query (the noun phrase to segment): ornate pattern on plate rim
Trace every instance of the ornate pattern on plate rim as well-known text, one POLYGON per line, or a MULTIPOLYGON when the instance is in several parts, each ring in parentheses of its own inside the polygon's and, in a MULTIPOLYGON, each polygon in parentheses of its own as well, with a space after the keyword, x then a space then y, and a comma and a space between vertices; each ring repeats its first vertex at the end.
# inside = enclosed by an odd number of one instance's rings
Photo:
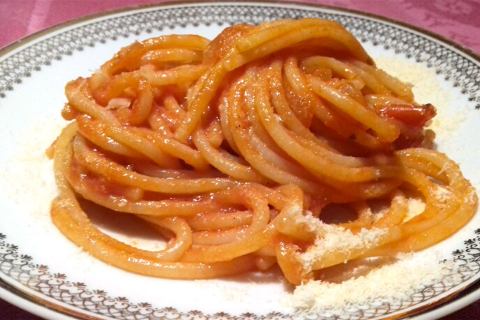
MULTIPOLYGON (((20 253, 18 246, 6 242, 6 236, 0 233, 0 272, 8 277, 37 292, 74 308, 117 319, 170 319, 195 320, 206 319, 219 320, 252 319, 274 320, 294 319, 296 315, 274 312, 264 315, 257 315, 250 313, 246 313, 239 315, 233 315, 223 312, 212 314, 206 314, 197 310, 183 312, 171 307, 158 308, 149 303, 132 303, 125 297, 112 297, 102 290, 87 288, 84 283, 68 281, 66 274, 50 272, 48 266, 34 263, 31 257, 20 253)), ((391 303, 384 302, 380 303, 371 302, 359 305, 349 306, 341 314, 327 313, 316 319, 331 320, 361 320, 387 316, 399 311, 416 306, 440 295, 468 281, 480 272, 480 229, 476 229, 474 237, 465 241, 462 249, 455 250, 449 260, 453 264, 450 270, 439 282, 420 288, 407 299, 391 303)))
MULTIPOLYGON (((480 79, 478 81, 479 65, 470 59, 444 46, 439 42, 403 28, 370 18, 356 16, 338 11, 299 7, 282 7, 274 5, 234 4, 209 4, 159 8, 155 10, 137 11, 125 15, 101 18, 65 31, 60 32, 26 47, 0 61, 0 98, 2 98, 26 77, 30 77, 33 72, 37 72, 65 56, 106 41, 143 33, 152 33, 154 29, 160 31, 166 28, 217 24, 258 23, 267 20, 287 18, 314 17, 337 20, 348 28, 363 42, 369 42, 375 46, 380 45, 387 49, 391 49, 435 69, 437 74, 441 74, 464 94, 474 104, 476 109, 480 109, 480 79)), ((195 310, 184 313, 169 307, 159 309, 148 303, 133 304, 126 297, 110 297, 105 291, 88 289, 84 284, 70 282, 64 274, 50 272, 47 266, 34 263, 30 257, 20 253, 17 246, 7 243, 5 235, 0 234, 0 272, 41 294, 78 309, 104 316, 122 319, 289 319, 295 316, 276 312, 259 316, 249 313, 238 316, 222 313, 208 315, 195 310)), ((467 282, 480 273, 480 229, 476 229, 474 236, 464 242, 464 247, 455 250, 449 260, 454 263, 454 269, 439 282, 420 289, 408 299, 395 303, 367 304, 349 307, 340 315, 324 315, 321 319, 367 319, 387 316, 392 314, 421 304, 467 282)))

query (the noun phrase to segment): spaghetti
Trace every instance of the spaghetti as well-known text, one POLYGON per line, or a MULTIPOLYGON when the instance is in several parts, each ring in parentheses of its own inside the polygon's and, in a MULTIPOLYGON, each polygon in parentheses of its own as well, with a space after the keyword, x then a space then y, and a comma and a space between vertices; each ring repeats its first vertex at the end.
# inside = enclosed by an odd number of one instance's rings
POLYGON ((162 36, 135 43, 121 50, 89 78, 79 78, 66 85, 67 102, 61 115, 71 121, 50 149, 60 195, 52 202, 52 221, 65 236, 97 258, 125 270, 152 276, 182 279, 214 278, 253 270, 266 270, 278 263, 288 282, 298 284, 318 275, 326 268, 348 261, 370 257, 391 257, 400 252, 421 250, 449 237, 469 221, 476 211, 477 195, 454 162, 432 148, 433 133, 423 127, 435 114, 434 106, 416 104, 410 87, 377 68, 357 40, 338 23, 318 19, 276 21, 255 26, 237 25, 226 29, 211 42, 199 36, 189 35, 162 36), (81 208, 78 198, 86 199, 110 210, 134 215, 150 224, 168 241, 164 250, 148 251, 125 244, 100 231, 81 208), (354 247, 328 250, 325 245, 331 227, 354 236, 377 230, 375 241, 357 241, 354 247), (355 217, 335 225, 322 222, 326 209, 332 205, 355 212, 355 217), (427 206, 421 214, 407 221, 407 194, 422 196, 427 206), (388 203, 388 209, 380 216, 371 215, 372 202, 379 199, 388 203))

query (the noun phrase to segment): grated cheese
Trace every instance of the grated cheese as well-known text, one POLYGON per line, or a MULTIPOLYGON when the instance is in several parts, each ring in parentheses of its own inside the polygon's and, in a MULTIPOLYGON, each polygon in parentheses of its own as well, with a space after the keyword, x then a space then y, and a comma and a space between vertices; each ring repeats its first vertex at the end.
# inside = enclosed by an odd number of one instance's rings
POLYGON ((362 228, 356 235, 349 230, 339 226, 326 224, 314 217, 308 212, 304 215, 297 215, 296 222, 308 225, 316 235, 316 239, 313 245, 307 249, 304 253, 299 254, 299 259, 307 271, 311 270, 314 261, 318 261, 327 254, 334 252, 343 252, 347 253, 355 249, 372 247, 378 244, 381 239, 387 234, 387 229, 373 228, 370 229, 362 228))
POLYGON ((446 188, 439 186, 437 186, 433 192, 433 196, 440 202, 446 203, 452 196, 452 192, 450 191, 446 188))
MULTIPOLYGON (((396 262, 370 271, 367 275, 354 278, 338 283, 331 283, 323 281, 311 281, 297 287, 286 303, 303 316, 311 314, 339 314, 346 308, 374 302, 375 304, 390 303, 407 298, 415 292, 432 284, 451 270, 451 266, 446 264, 440 264, 440 253, 431 250, 417 253, 399 254, 396 262)), ((305 269, 309 270, 314 262, 329 252, 347 251, 357 248, 375 246, 388 231, 384 228, 363 229, 356 234, 342 227, 326 224, 314 217, 308 211, 303 215, 299 214, 302 209, 298 209, 295 216, 296 222, 307 225, 317 236, 314 245, 305 252, 299 255, 300 260, 304 265, 305 269)), ((409 220, 423 212, 425 208, 425 202, 419 198, 407 198, 408 212, 405 220, 409 220)), ((448 189, 440 187, 434 193, 439 197, 444 197, 450 195, 448 189)))
POLYGON ((404 219, 404 222, 406 222, 417 216, 422 213, 425 209, 425 203, 422 199, 416 198, 408 198, 407 201, 407 206, 408 210, 406 215, 404 219))
POLYGON ((451 90, 444 90, 433 68, 429 68, 422 64, 408 61, 403 58, 397 57, 380 56, 375 58, 377 66, 396 78, 400 79, 404 82, 414 84, 412 89, 416 100, 419 104, 431 103, 436 107, 437 113, 428 127, 433 130, 436 134, 445 135, 447 138, 449 133, 454 132, 467 120, 467 112, 459 112, 455 108, 454 112, 450 107, 453 98, 451 90))
POLYGON ((368 229, 362 228, 359 233, 353 234, 350 230, 337 226, 330 226, 324 229, 327 231, 323 237, 318 237, 315 241, 314 245, 310 247, 307 251, 299 255, 300 260, 303 264, 306 270, 310 270, 314 262, 321 259, 326 255, 332 252, 345 252, 347 253, 355 249, 364 248, 369 248, 377 245, 382 238, 387 232, 385 229, 376 228, 368 229))
POLYGON ((434 69, 418 63, 409 61, 404 58, 381 56, 374 59, 380 69, 384 70, 389 74, 399 79, 403 82, 412 84, 413 88, 412 88, 416 101, 423 104, 427 103, 431 103, 435 106, 441 109, 445 109, 449 104, 452 98, 450 92, 446 90, 442 90, 440 83, 434 69))
POLYGON ((415 292, 434 283, 436 279, 443 276, 449 272, 449 265, 437 263, 440 259, 435 252, 430 251, 411 254, 402 254, 397 262, 372 271, 366 275, 337 284, 318 281, 311 281, 296 288, 287 303, 299 313, 304 315, 313 314, 338 313, 349 306, 374 302, 377 306, 386 303, 397 302, 402 299, 406 299, 415 292))

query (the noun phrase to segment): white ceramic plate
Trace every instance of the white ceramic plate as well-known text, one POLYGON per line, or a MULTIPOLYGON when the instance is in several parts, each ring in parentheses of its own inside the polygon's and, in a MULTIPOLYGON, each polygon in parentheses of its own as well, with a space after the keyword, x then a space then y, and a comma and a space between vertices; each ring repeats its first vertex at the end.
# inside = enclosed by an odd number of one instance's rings
MULTIPOLYGON (((269 319, 287 319, 296 317, 284 302, 287 292, 281 277, 251 274, 241 278, 201 281, 177 281, 144 277, 119 270, 90 257, 62 236, 52 224, 49 215, 50 201, 56 194, 51 163, 44 155, 45 150, 58 134, 64 122, 59 115, 65 100, 62 88, 67 81, 81 75, 86 77, 120 48, 136 40, 169 33, 193 33, 212 38, 228 25, 235 23, 256 23, 279 18, 317 17, 338 20, 356 35, 382 68, 414 84, 417 100, 428 99, 438 107, 438 119, 434 124, 437 134, 438 147, 460 163, 464 173, 478 189, 480 185, 478 129, 480 125, 480 62, 477 58, 447 42, 409 27, 375 17, 335 9, 290 4, 258 3, 217 3, 179 4, 129 10, 90 18, 51 29, 28 38, 2 51, 0 59, 0 297, 43 317, 60 319, 72 316, 87 319, 107 318, 130 319, 232 319, 236 318, 269 319)), ((442 316, 464 306, 480 297, 480 291, 475 291, 439 309, 425 313, 426 309, 439 304, 480 279, 480 216, 478 215, 456 235, 432 249, 444 253, 442 258, 453 262, 456 268, 432 285, 418 288, 408 299, 380 305, 372 303, 349 306, 338 315, 318 314, 320 319, 359 319, 382 318, 424 312, 418 319, 442 316)), ((144 234, 133 229, 125 242, 147 241, 144 234)))

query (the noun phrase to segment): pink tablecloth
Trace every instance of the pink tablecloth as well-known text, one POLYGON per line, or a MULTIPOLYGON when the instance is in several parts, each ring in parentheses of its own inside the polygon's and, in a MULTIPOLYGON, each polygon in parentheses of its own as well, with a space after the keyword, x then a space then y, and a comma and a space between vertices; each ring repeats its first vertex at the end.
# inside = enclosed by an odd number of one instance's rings
MULTIPOLYGON (((306 2, 337 6, 373 13, 409 23, 434 32, 454 41, 478 53, 480 52, 480 19, 478 15, 480 11, 480 0, 341 0, 302 0, 297 2, 306 2)), ((82 16, 108 10, 153 3, 163 1, 145 0, 0 0, 0 48, 24 36, 53 25, 82 16)))
MULTIPOLYGON (((304 2, 323 4, 353 9, 372 13, 384 16, 411 24, 439 34, 477 53, 480 53, 480 0, 340 0, 305 0, 304 2)), ((59 23, 86 15, 119 8, 153 3, 162 1, 144 0, 0 0, 0 48, 27 35, 59 23)), ((21 310, 0 300, 0 319, 38 320, 39 318, 21 310)), ((444 319, 450 320, 457 319, 480 319, 480 301, 444 319)))

